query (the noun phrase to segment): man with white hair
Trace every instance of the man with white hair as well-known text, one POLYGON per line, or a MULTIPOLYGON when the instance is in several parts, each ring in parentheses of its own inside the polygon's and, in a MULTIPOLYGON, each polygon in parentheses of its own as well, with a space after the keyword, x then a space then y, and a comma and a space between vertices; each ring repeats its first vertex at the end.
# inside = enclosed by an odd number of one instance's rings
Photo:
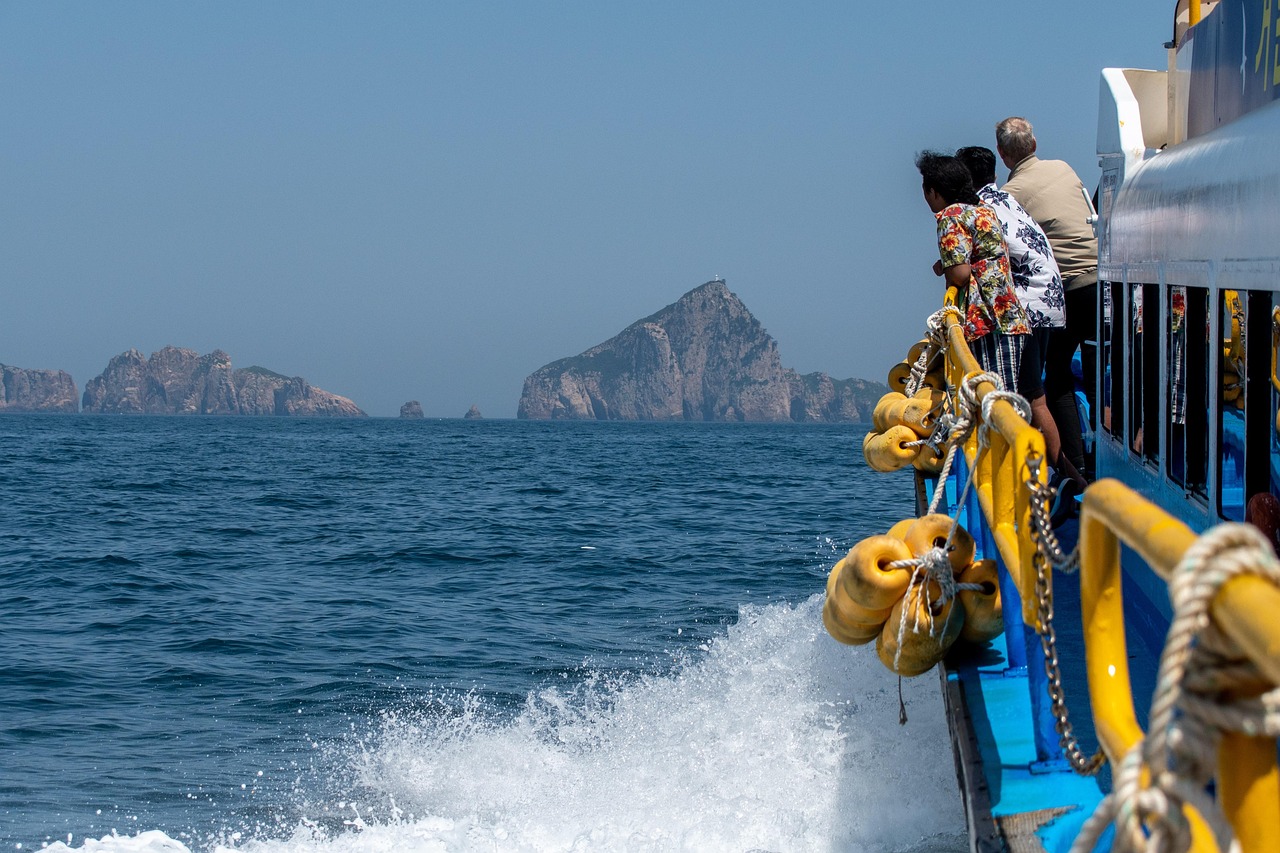
MULTIPOLYGON (((1071 361, 1076 348, 1096 334, 1097 290, 1097 242, 1090 220, 1092 211, 1080 179, 1068 163, 1058 160, 1041 160, 1036 156, 1037 144, 1031 124, 1023 117, 1008 117, 996 125, 997 152, 1011 174, 1002 189, 1013 197, 1045 232, 1061 274, 1065 295, 1066 328, 1052 330, 1045 360, 1044 384, 1048 405, 1060 432, 1063 455, 1080 472, 1086 471, 1082 433, 1076 408, 1071 361)), ((1082 347, 1081 358, 1091 410, 1095 354, 1092 348, 1082 347)))

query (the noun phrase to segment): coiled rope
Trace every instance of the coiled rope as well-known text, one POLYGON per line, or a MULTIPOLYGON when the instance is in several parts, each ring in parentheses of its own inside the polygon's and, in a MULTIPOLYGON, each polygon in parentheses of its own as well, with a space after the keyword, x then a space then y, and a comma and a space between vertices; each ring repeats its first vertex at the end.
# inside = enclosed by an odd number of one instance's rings
POLYGON ((1221 692, 1256 683, 1263 677, 1253 664, 1242 659, 1231 643, 1210 620, 1209 608, 1224 583, 1243 574, 1256 574, 1280 585, 1280 562, 1262 534, 1247 524, 1222 524, 1200 537, 1188 550, 1169 581, 1174 614, 1161 658, 1148 735, 1128 752, 1115 771, 1114 788, 1085 823, 1071 849, 1072 853, 1091 852, 1108 826, 1116 824, 1114 850, 1153 853, 1182 853, 1191 847, 1191 831, 1182 806, 1191 805, 1211 827, 1221 851, 1239 850, 1231 827, 1205 788, 1214 775, 1218 744, 1224 732, 1238 732, 1251 736, 1280 737, 1280 688, 1273 688, 1260 697, 1230 700, 1221 692))

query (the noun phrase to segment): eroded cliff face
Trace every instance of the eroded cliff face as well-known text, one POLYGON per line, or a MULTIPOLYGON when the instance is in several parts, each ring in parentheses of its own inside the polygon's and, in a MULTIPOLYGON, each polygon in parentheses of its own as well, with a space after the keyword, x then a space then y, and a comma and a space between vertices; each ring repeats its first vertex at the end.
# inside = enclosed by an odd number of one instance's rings
POLYGON ((516 416, 529 419, 740 421, 758 422, 859 420, 870 412, 863 397, 863 386, 879 388, 872 401, 888 388, 859 380, 832 380, 824 374, 799 375, 782 367, 776 343, 741 301, 719 280, 701 285, 658 313, 632 324, 615 337, 577 356, 550 363, 526 378, 516 416))
POLYGON ((75 413, 79 411, 78 392, 74 382, 69 374, 60 370, 26 369, 0 364, 0 412, 19 413, 75 413))
POLYGON ((219 349, 202 356, 192 350, 168 346, 145 359, 135 348, 112 358, 105 371, 86 384, 83 399, 83 412, 108 414, 170 414, 360 417, 365 415, 351 400, 311 386, 301 377, 287 377, 259 367, 233 370, 230 356, 219 349))

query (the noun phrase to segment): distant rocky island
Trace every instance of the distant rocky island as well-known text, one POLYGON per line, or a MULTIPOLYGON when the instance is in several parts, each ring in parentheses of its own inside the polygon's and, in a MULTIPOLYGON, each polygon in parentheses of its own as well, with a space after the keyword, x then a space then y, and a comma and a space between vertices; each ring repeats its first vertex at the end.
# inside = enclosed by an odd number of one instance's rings
POLYGON ((79 409, 77 388, 71 376, 63 370, 26 369, 0 364, 0 412, 23 413, 76 413, 79 409))
POLYGON ((723 280, 702 284, 657 313, 633 323, 616 336, 576 356, 560 359, 541 368, 525 379, 516 417, 524 419, 797 422, 867 422, 877 400, 889 389, 881 383, 857 379, 837 380, 824 373, 799 374, 782 366, 776 342, 723 280))
POLYGON ((227 415, 317 417, 364 417, 365 413, 351 400, 314 387, 301 377, 290 377, 256 366, 233 370, 230 356, 219 349, 203 356, 192 350, 166 346, 146 359, 134 348, 112 358, 104 372, 87 383, 83 395, 83 412, 99 414, 227 415))

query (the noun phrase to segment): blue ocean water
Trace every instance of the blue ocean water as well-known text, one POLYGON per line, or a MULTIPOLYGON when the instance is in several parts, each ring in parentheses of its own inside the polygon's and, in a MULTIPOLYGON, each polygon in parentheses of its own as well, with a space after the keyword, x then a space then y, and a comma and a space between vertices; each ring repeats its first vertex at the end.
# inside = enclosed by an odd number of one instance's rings
POLYGON ((827 569, 859 538, 883 531, 912 507, 910 477, 873 475, 856 452, 863 430, 852 426, 0 416, 0 650, 0 849, 338 851, 961 850, 963 829, 935 675, 904 684, 910 724, 898 727, 898 686, 869 649, 841 647, 823 632, 819 609, 827 569))

